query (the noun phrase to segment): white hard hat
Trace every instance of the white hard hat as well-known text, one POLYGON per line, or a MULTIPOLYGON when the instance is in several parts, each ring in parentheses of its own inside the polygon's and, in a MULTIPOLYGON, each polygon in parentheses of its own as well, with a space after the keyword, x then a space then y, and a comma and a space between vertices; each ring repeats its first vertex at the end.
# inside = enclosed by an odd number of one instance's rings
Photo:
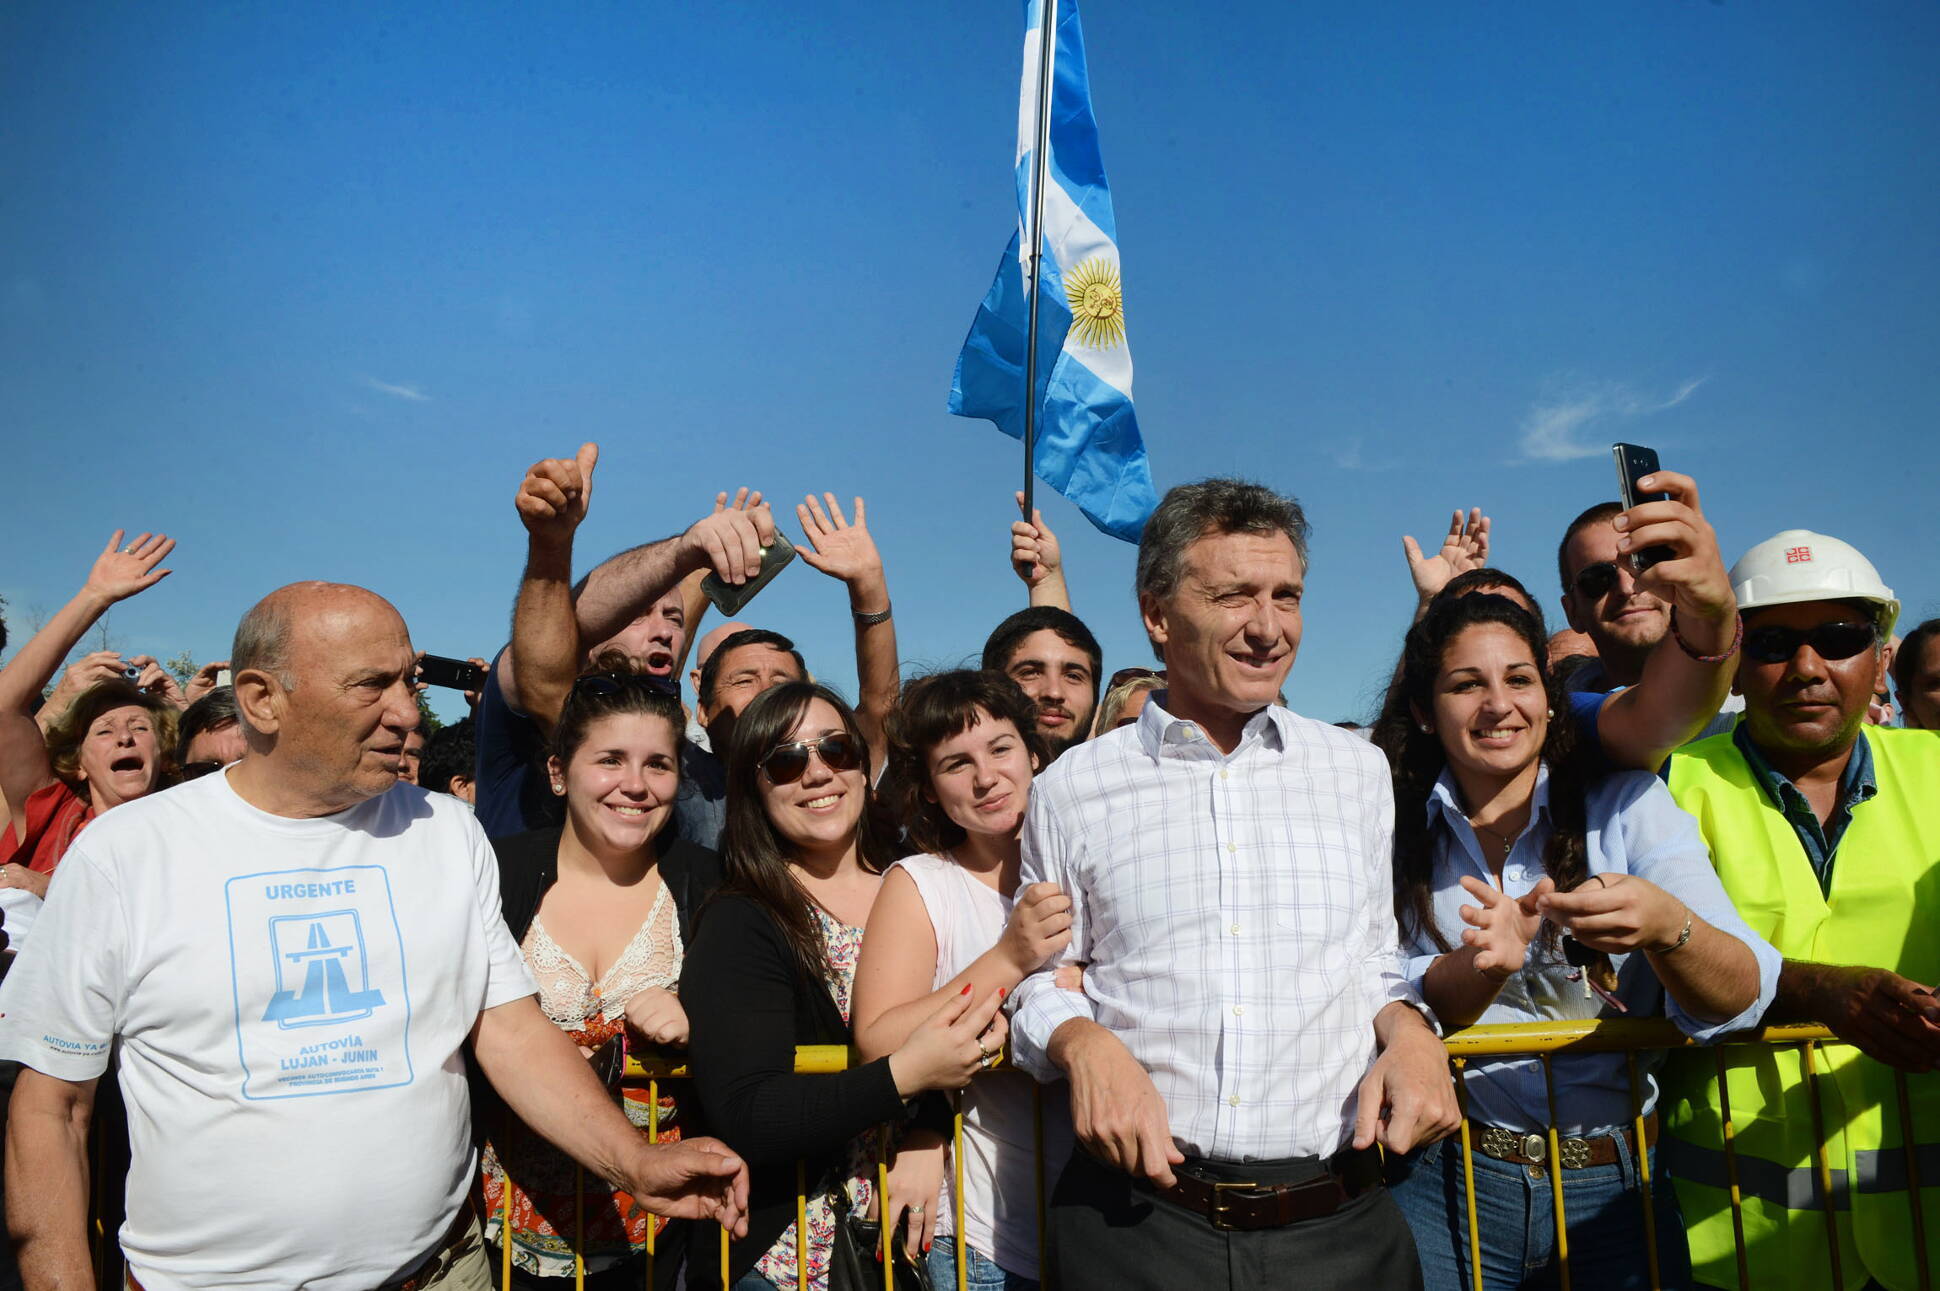
POLYGON ((1841 540, 1807 530, 1789 529, 1753 547, 1732 567, 1729 576, 1741 612, 1777 605, 1826 600, 1865 600, 1881 606, 1880 633, 1889 637, 1901 607, 1892 590, 1884 584, 1873 565, 1855 548, 1841 540))

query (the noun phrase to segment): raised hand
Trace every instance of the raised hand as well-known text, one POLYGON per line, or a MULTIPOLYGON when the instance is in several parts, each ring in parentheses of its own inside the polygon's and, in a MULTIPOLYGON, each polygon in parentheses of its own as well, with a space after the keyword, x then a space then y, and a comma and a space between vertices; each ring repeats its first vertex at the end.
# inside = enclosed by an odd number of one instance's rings
MULTIPOLYGON (((1012 566, 1026 585, 1033 588, 1047 579, 1062 574, 1061 544, 1044 519, 1040 510, 1033 509, 1028 516, 1011 524, 1012 566)), ((1024 507, 1024 493, 1020 490, 1014 494, 1021 514, 1024 507)))
POLYGON ((1476 506, 1465 515, 1459 509, 1453 512, 1450 528, 1438 552, 1425 557, 1413 536, 1403 535, 1403 545, 1419 600, 1424 605, 1456 576, 1487 565, 1490 546, 1490 519, 1476 506))
POLYGON ((1669 556, 1635 575, 1638 587, 1680 609, 1680 630, 1702 619, 1723 633, 1727 641, 1692 642, 1707 647, 1704 653, 1721 653, 1735 629, 1736 602, 1713 528, 1703 518, 1696 484, 1689 476, 1662 470, 1638 481, 1639 489, 1670 494, 1670 500, 1644 503, 1613 518, 1612 524, 1619 531, 1618 548, 1627 555, 1658 547, 1669 549, 1669 556))
POLYGON ((218 688, 217 679, 221 672, 230 668, 230 662, 226 660, 217 660, 202 665, 191 678, 184 689, 184 699, 191 704, 218 688))
POLYGON ((118 652, 110 650, 90 652, 67 667, 40 711, 49 720, 64 712, 73 699, 92 686, 106 681, 122 679, 125 664, 118 652))
POLYGON ((867 529, 864 499, 853 498, 854 522, 847 521, 833 493, 824 493, 822 501, 810 495, 795 508, 807 545, 799 549, 800 557, 813 568, 850 585, 881 577, 883 568, 881 558, 873 538, 867 529))
POLYGON ((700 569, 709 569, 724 582, 735 586, 746 582, 759 572, 763 549, 774 542, 777 533, 769 507, 762 502, 762 493, 742 487, 730 502, 727 492, 717 494, 713 512, 692 524, 682 536, 682 573, 700 569))
POLYGON ((1476 950, 1473 967, 1499 983, 1523 968, 1528 947, 1538 935, 1543 919, 1540 900, 1555 890, 1554 880, 1545 877, 1524 897, 1515 900, 1471 875, 1460 878, 1461 886, 1479 901, 1481 906, 1463 905, 1458 913, 1469 926, 1461 935, 1461 943, 1476 950))
POLYGON ((135 682, 140 689, 160 697, 178 709, 186 708, 188 701, 176 679, 150 655, 143 654, 132 657, 127 664, 141 670, 135 682))
POLYGON ((83 589, 109 604, 119 602, 151 587, 170 574, 173 570, 156 568, 175 547, 175 542, 165 535, 144 533, 124 545, 125 531, 117 529, 91 569, 83 589))
POLYGON ((1000 946, 1020 977, 1030 974, 1069 944, 1072 902, 1057 884, 1045 882, 1033 884, 1019 891, 1000 941, 1000 946))
POLYGON ((597 443, 582 444, 574 458, 543 459, 529 468, 515 497, 515 505, 523 524, 534 539, 560 544, 566 543, 587 513, 599 451, 597 443))
POLYGON ((906 1098, 927 1090, 953 1090, 963 1088, 980 1071, 988 1068, 1004 1043, 1008 1027, 998 1008, 1006 992, 1001 988, 993 990, 980 1001, 973 1002, 973 986, 968 986, 945 1002, 918 1026, 890 1058, 890 1068, 899 1092, 906 1098))

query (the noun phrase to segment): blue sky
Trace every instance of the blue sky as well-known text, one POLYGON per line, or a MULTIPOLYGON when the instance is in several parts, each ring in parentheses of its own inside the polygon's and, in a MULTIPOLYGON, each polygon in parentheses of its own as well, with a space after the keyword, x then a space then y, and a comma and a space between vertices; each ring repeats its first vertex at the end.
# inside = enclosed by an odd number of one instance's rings
MULTIPOLYGON (((114 527, 178 536, 174 577, 113 615, 111 634, 127 648, 218 657, 241 610, 272 586, 307 576, 366 583, 398 603, 423 649, 487 654, 503 639, 524 545, 510 500, 527 463, 597 439, 604 451, 580 563, 685 527, 723 487, 865 495, 884 552, 908 665, 958 662, 1024 597, 1003 559, 1019 456, 1013 440, 943 412, 954 357, 1010 231, 1021 17, 1018 4, 873 5, 275 6, 16 3, 0 8, 0 427, 9 486, 0 517, 0 581, 16 640, 69 595, 114 527)), ((1455 505, 1482 504, 1496 520, 1496 560, 1552 600, 1554 540, 1571 514, 1612 492, 1609 441, 1643 441, 1698 477, 1728 558, 1784 526, 1816 527, 1868 551, 1915 618, 1940 612, 1932 517, 1940 449, 1940 8, 1905 3, 1173 4, 1095 0, 1083 8, 1096 105, 1117 211, 1138 406, 1158 485, 1239 472, 1299 495, 1315 524, 1305 643, 1288 689, 1295 708, 1329 720, 1366 711, 1392 659, 1411 603, 1399 534, 1433 541, 1455 505)), ((1129 588, 1133 554, 1051 496, 1077 603, 1116 667, 1148 659, 1129 588)), ((754 605, 840 687, 854 685, 844 598, 833 582, 797 565, 754 605)))

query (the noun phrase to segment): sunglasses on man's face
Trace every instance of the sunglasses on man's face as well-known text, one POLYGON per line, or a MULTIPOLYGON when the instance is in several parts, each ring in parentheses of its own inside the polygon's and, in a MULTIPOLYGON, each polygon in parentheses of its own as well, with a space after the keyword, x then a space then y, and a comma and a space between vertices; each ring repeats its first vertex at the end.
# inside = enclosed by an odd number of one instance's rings
POLYGON ((811 754, 818 756, 829 771, 838 773, 856 770, 861 764, 864 748, 856 738, 846 733, 837 732, 813 741, 799 741, 782 744, 773 749, 759 765, 774 785, 786 785, 798 782, 807 771, 811 754))
POLYGON ((1872 624, 1840 621, 1820 624, 1808 630, 1779 625, 1761 627, 1745 634, 1742 647, 1746 656, 1756 662, 1772 664, 1785 662, 1793 658, 1801 644, 1809 644, 1820 658, 1829 661, 1849 659, 1872 647, 1878 638, 1872 624))
POLYGON ((1577 572, 1572 582, 1579 595, 1591 601, 1599 600, 1617 586, 1619 579, 1618 568, 1613 562, 1601 561, 1587 565, 1577 572))

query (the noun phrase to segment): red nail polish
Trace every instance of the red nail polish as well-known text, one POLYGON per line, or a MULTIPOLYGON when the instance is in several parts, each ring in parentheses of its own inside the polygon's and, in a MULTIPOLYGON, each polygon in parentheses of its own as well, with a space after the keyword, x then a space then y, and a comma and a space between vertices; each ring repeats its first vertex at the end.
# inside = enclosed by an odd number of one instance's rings
POLYGON ((972 992, 973 988, 972 984, 967 984, 959 994, 969 995, 972 992))
POLYGON ((1000 987, 997 993, 1000 1000, 1004 998, 1007 994, 1007 988, 1000 987))

